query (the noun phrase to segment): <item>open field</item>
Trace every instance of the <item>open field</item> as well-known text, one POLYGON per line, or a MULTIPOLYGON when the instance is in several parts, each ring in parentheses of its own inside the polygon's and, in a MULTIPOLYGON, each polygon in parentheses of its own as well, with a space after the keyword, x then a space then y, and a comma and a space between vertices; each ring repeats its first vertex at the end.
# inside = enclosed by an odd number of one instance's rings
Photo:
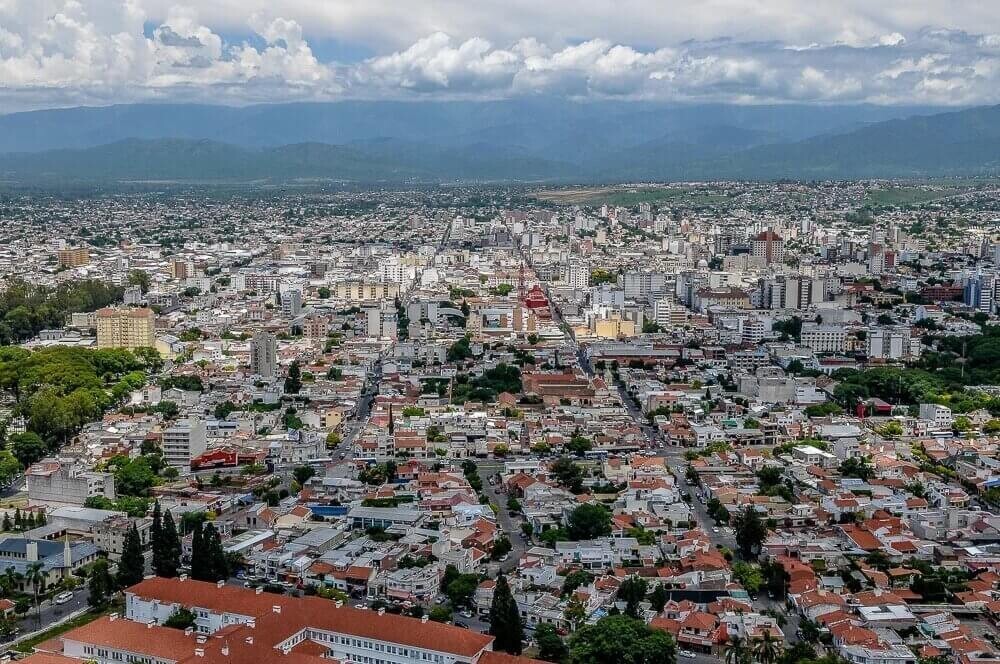
POLYGON ((867 192, 864 200, 865 204, 876 207, 885 206, 901 206, 914 205, 964 193, 967 189, 963 187, 901 187, 871 190, 867 192))

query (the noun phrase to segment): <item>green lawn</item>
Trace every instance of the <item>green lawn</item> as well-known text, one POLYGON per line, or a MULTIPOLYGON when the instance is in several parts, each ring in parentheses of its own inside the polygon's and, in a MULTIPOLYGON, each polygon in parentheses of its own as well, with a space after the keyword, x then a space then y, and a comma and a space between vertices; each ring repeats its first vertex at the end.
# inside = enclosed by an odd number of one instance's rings
POLYGON ((961 193, 962 189, 948 188, 938 188, 932 189, 920 187, 899 187, 886 189, 872 190, 867 192, 864 200, 865 204, 875 207, 886 206, 899 206, 914 205, 961 193))

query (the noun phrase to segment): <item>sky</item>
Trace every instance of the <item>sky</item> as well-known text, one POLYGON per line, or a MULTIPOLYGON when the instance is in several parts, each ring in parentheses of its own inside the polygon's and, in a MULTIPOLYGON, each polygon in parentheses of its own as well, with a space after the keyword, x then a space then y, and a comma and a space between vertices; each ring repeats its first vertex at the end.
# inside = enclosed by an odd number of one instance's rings
POLYGON ((55 107, 156 101, 236 104, 351 99, 492 99, 544 94, 576 100, 607 99, 683 102, 926 105, 959 106, 1000 103, 1000 0, 419 0, 0 0, 0 113, 55 107))

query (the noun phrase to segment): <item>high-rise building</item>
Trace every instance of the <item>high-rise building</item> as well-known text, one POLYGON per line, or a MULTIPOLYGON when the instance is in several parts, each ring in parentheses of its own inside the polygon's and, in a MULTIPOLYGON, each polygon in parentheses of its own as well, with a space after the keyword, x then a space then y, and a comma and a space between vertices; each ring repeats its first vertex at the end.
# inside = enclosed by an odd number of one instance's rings
POLYGON ((297 316, 301 313, 302 305, 302 295, 300 290, 290 290, 283 293, 281 297, 282 313, 287 317, 293 317, 297 316))
POLYGON ((751 252, 754 257, 762 258, 765 264, 780 263, 784 257, 784 246, 783 239, 776 233, 772 230, 765 230, 757 235, 751 243, 751 252))
POLYGON ((574 288, 581 289, 585 289, 588 287, 590 278, 590 270, 588 265, 582 262, 574 261, 567 265, 565 269, 563 281, 568 285, 574 288))
POLYGON ((277 375, 276 336, 266 331, 259 331, 252 336, 250 346, 250 365, 251 373, 269 379, 273 378, 277 375))
POLYGON ((205 422, 197 418, 192 418, 185 420, 181 420, 163 431, 162 447, 164 459, 169 465, 188 470, 192 459, 204 453, 207 446, 207 432, 205 422))
POLYGON ((75 248, 59 249, 57 252, 57 259, 60 266, 68 268, 73 268, 89 264, 90 260, 89 251, 86 247, 77 247, 75 248))
POLYGON ((993 313, 997 292, 998 280, 995 275, 987 274, 980 274, 969 278, 964 288, 964 301, 966 305, 988 314, 993 313))
POLYGON ((155 342, 154 317, 153 311, 148 308, 105 308, 97 311, 97 342, 98 348, 121 348, 130 350, 145 347, 153 347, 155 342))

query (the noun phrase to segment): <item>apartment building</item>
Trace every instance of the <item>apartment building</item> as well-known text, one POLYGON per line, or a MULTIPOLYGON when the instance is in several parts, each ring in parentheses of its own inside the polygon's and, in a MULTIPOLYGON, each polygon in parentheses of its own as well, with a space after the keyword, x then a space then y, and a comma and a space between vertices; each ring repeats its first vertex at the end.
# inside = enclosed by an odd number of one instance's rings
POLYGON ((134 349, 155 346, 154 312, 148 308, 108 308, 100 309, 97 313, 97 347, 103 349, 111 348, 134 349))
POLYGON ((89 251, 87 247, 76 247, 72 248, 61 249, 57 251, 57 261, 61 267, 72 268, 83 266, 89 264, 90 260, 89 251))
POLYGON ((197 418, 191 418, 186 420, 182 420, 163 431, 162 448, 164 457, 169 465, 185 470, 190 467, 191 460, 203 454, 207 446, 207 434, 205 422, 197 418))

